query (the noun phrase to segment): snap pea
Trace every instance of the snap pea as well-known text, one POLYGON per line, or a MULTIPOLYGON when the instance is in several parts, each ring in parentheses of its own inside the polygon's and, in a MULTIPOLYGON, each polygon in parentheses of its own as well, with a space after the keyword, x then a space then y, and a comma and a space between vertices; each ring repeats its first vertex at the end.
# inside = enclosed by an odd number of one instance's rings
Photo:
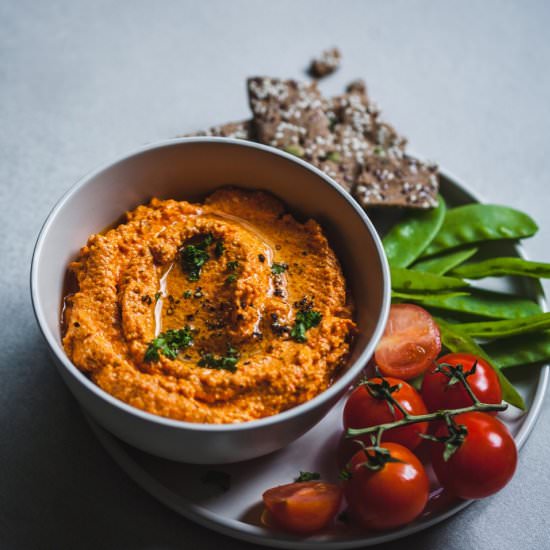
POLYGON ((501 368, 506 368, 537 363, 541 363, 550 361, 550 331, 546 331, 536 334, 526 335, 493 342, 485 346, 486 351, 491 355, 501 368))
POLYGON ((522 318, 510 320, 480 322, 462 323, 459 325, 460 331, 472 337, 477 338, 490 339, 503 338, 550 329, 550 313, 542 313, 540 314, 522 318))
POLYGON ((477 253, 478 248, 472 247, 441 255, 433 258, 416 262, 412 267, 412 269, 423 272, 428 272, 440 275, 443 275, 464 262, 477 253))
POLYGON ((403 268, 408 266, 416 260, 436 235, 441 227, 445 218, 446 206, 442 197, 439 197, 438 207, 429 210, 412 212, 394 226, 383 239, 383 244, 389 264, 393 267, 399 267, 403 268))
POLYGON ((471 337, 462 333, 458 328, 453 325, 448 323, 441 319, 436 318, 441 333, 441 337, 443 345, 452 352, 458 353, 462 352, 471 353, 484 359, 493 367, 499 378, 503 396, 503 400, 525 411, 525 404, 522 397, 507 378, 501 371, 498 361, 494 361, 471 337))
POLYGON ((468 296, 470 293, 461 291, 445 292, 438 294, 428 294, 405 292, 398 290, 392 290, 391 296, 392 300, 401 301, 409 301, 428 306, 430 306, 433 298, 436 297, 442 300, 448 300, 452 298, 459 297, 468 296))
POLYGON ((424 251, 421 257, 427 257, 456 247, 490 240, 507 239, 517 239, 531 236, 539 229, 533 219, 526 214, 512 208, 497 205, 472 204, 448 210, 440 230, 429 245, 424 251))
POLYGON ((466 264, 462 266, 455 268, 452 273, 455 276, 472 279, 476 279, 493 276, 523 276, 535 278, 550 278, 550 263, 535 262, 513 257, 500 257, 498 258, 493 258, 478 262, 466 264))
POLYGON ((461 313, 469 314, 491 319, 513 319, 541 313, 540 307, 533 301, 512 295, 486 291, 473 291, 469 293, 460 292, 428 295, 424 294, 406 293, 397 291, 391 294, 397 299, 410 301, 421 304, 429 308, 434 308, 461 313))
POLYGON ((462 279, 458 278, 441 276, 426 272, 427 273, 418 272, 408 269, 391 267, 391 284, 392 288, 397 290, 418 291, 438 291, 459 288, 467 287, 468 283, 462 279))

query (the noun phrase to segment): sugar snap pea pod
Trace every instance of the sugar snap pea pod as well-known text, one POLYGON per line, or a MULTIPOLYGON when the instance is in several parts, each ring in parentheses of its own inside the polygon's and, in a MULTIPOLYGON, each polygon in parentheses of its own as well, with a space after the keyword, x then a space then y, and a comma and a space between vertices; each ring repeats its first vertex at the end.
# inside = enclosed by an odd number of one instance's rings
POLYGON ((461 264, 477 253, 478 248, 474 247, 470 247, 431 258, 417 262, 412 267, 412 269, 419 271, 443 275, 450 271, 457 266, 461 264))
POLYGON ((456 297, 469 296, 468 292, 459 291, 447 292, 443 292, 439 294, 430 294, 410 292, 405 292, 398 290, 392 290, 391 296, 392 300, 401 301, 409 301, 429 307, 433 298, 436 296, 442 300, 448 300, 456 297))
POLYGON ((445 217, 446 207, 444 200, 440 195, 437 208, 429 210, 412 212, 394 226, 383 239, 383 245, 390 265, 394 267, 407 267, 419 257, 441 228, 445 217))
POLYGON ((527 365, 535 363, 542 363, 550 361, 550 331, 544 331, 540 333, 520 336, 512 338, 500 340, 487 344, 484 348, 493 358, 501 368, 506 368, 527 365))
POLYGON ((462 279, 458 278, 441 276, 430 273, 423 273, 408 269, 391 267, 391 287, 396 290, 427 291, 439 291, 467 287, 468 283, 462 279))
POLYGON ((513 257, 502 257, 498 258, 493 258, 478 262, 466 264, 462 266, 455 268, 452 273, 454 276, 472 279, 476 279, 493 276, 506 276, 510 275, 537 278, 550 278, 550 263, 535 262, 513 257))
POLYGON ((441 333, 441 337, 443 345, 452 352, 458 353, 463 352, 474 354, 486 360, 493 367, 499 378, 503 396, 503 400, 525 411, 525 404, 523 398, 517 391, 512 384, 501 371, 499 363, 493 359, 470 337, 464 334, 454 325, 448 323, 440 319, 436 318, 441 333))
POLYGON ((517 319, 509 320, 480 322, 462 323, 459 326, 460 331, 471 337, 477 338, 490 339, 505 338, 525 334, 537 332, 550 329, 550 312, 517 319))
POLYGON ((540 307, 533 301, 512 295, 486 291, 473 291, 469 293, 460 292, 456 293, 434 294, 427 295, 425 294, 405 293, 397 291, 392 293, 395 298, 418 303, 426 307, 468 314, 491 319, 513 319, 541 313, 540 307))
POLYGON ((497 205, 479 204, 472 204, 448 210, 440 230, 429 245, 424 251, 421 257, 427 257, 460 246, 486 241, 505 239, 517 239, 531 236, 537 231, 538 227, 532 218, 526 214, 512 208, 497 205))

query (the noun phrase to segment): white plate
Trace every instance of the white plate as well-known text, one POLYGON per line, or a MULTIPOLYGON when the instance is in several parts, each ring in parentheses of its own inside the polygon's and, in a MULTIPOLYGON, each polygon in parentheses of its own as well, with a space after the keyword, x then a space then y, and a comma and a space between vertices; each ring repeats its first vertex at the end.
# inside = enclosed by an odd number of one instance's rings
MULTIPOLYGON (((324 480, 335 480, 338 474, 333 455, 341 429, 342 400, 318 425, 288 447, 270 455, 243 463, 217 467, 182 464, 158 458, 139 451, 121 442, 91 421, 92 429, 107 451, 129 476, 159 501, 183 516, 208 528, 235 538, 267 546, 297 549, 337 549, 364 547, 400 538, 440 522, 468 505, 471 501, 442 501, 435 485, 426 512, 416 521, 400 529, 381 533, 354 531, 340 522, 330 533, 308 538, 299 538, 270 530, 260 525, 261 495, 267 488, 293 481, 299 470, 320 472, 324 480), (200 480, 208 470, 220 470, 231 475, 231 488, 224 492, 214 485, 205 483, 200 480)), ((549 366, 539 368, 514 369, 513 381, 528 405, 527 415, 511 407, 503 416, 519 447, 523 445, 532 429, 539 414, 549 377, 549 366)), ((455 180, 447 175, 442 177, 441 191, 450 205, 457 205, 480 200, 455 180)), ((541 286, 535 282, 502 281, 494 282, 504 290, 512 290, 539 300, 544 307, 541 286)), ((492 244, 504 255, 522 255, 521 250, 510 244, 492 244)), ((382 232, 388 221, 388 213, 378 212, 372 217, 382 232)))

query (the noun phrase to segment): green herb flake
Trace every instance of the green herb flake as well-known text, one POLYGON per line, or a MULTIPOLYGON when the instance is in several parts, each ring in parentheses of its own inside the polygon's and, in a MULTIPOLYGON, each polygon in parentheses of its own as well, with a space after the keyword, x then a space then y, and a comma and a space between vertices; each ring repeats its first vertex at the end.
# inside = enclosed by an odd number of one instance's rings
POLYGON ((199 280, 202 268, 206 262, 211 258, 207 248, 213 243, 214 239, 211 233, 208 233, 201 238, 203 239, 194 244, 190 244, 182 248, 180 251, 181 266, 184 272, 187 274, 188 280, 193 282, 199 280))
POLYGON ((198 366, 220 370, 226 370, 230 372, 236 372, 237 368, 237 364, 239 357, 238 351, 235 348, 229 347, 225 356, 216 356, 211 353, 202 353, 202 356, 198 363, 198 366))
POLYGON ((223 254, 225 250, 225 245, 223 240, 222 239, 218 239, 215 244, 214 253, 215 257, 219 259, 223 254))
POLYGON ((236 270, 239 266, 239 262, 235 260, 236 261, 228 261, 226 267, 227 271, 232 272, 236 270))
POLYGON ((333 151, 328 153, 326 158, 329 162, 330 161, 337 163, 341 161, 341 157, 340 153, 336 151, 333 151))
POLYGON ((310 329, 319 325, 323 316, 320 312, 309 309, 307 310, 298 311, 295 318, 295 323, 289 335, 296 341, 302 343, 307 341, 306 332, 310 329))
POLYGON ((300 471, 299 476, 294 479, 294 482, 306 482, 318 480, 321 478, 320 473, 316 472, 300 471))
POLYGON ((237 277, 237 276, 234 272, 226 277, 225 282, 228 284, 230 284, 236 281, 237 277))
POLYGON ((182 329, 172 329, 165 332, 161 333, 149 343, 143 359, 148 362, 160 360, 160 353, 170 359, 176 359, 179 351, 193 345, 193 337, 189 326, 186 326, 182 329))
POLYGON ((288 268, 288 264, 284 263, 278 263, 274 262, 271 267, 271 272, 276 275, 278 275, 284 273, 288 268))
POLYGON ((162 294, 161 292, 156 292, 154 296, 155 302, 156 302, 161 298, 162 294))
POLYGON ((188 299, 190 299, 192 297, 192 293, 191 290, 187 290, 182 294, 183 298, 188 299))

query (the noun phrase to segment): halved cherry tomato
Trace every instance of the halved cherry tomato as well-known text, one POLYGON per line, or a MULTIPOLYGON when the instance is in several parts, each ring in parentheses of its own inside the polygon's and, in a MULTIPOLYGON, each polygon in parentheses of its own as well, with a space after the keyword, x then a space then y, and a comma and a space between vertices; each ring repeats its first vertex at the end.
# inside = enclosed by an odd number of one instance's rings
MULTIPOLYGON (((461 365, 465 373, 471 370, 476 363, 476 371, 465 378, 473 392, 481 402, 499 404, 502 400, 502 392, 497 373, 484 359, 468 353, 451 353, 436 360, 438 364, 446 363, 454 366, 461 365)), ((421 393, 425 403, 430 412, 443 409, 468 407, 474 403, 462 383, 457 382, 449 385, 450 378, 446 374, 436 371, 436 365, 425 374, 422 384, 421 393)))
POLYGON ((383 445, 398 462, 388 462, 378 470, 372 470, 365 466, 366 458, 366 451, 361 450, 354 455, 348 468, 351 477, 346 483, 345 493, 349 508, 350 517, 361 525, 369 529, 380 530, 399 527, 413 520, 421 514, 428 500, 429 492, 429 481, 424 467, 415 455, 405 447, 394 443, 388 443, 383 445))
MULTIPOLYGON (((467 432, 462 443, 446 462, 444 458, 445 443, 431 442, 430 455, 433 469, 441 485, 450 492, 463 499, 476 499, 486 497, 498 491, 508 483, 514 474, 517 463, 517 449, 514 441, 504 424, 494 417, 482 412, 473 412, 458 415, 454 418, 457 425, 462 425, 466 427, 467 432)), ((437 437, 445 436, 449 433, 446 425, 441 425, 435 433, 437 437)))
POLYGON ((283 530, 301 534, 309 534, 318 531, 329 524, 338 512, 342 501, 343 491, 338 485, 317 481, 299 482, 275 487, 263 493, 263 501, 275 526, 283 530))
MULTIPOLYGON (((404 417, 397 407, 391 405, 382 397, 376 397, 375 387, 385 382, 389 386, 398 388, 390 394, 409 414, 415 415, 426 414, 427 410, 422 398, 415 388, 406 382, 392 377, 381 378, 375 377, 367 381, 375 386, 370 392, 367 385, 363 384, 357 387, 350 395, 346 402, 343 413, 344 428, 364 428, 394 421, 404 417)), ((412 450, 418 446, 422 440, 419 433, 426 433, 428 427, 427 423, 419 423, 400 427, 385 431, 382 438, 382 442, 393 442, 398 443, 412 450)), ((357 439, 360 439, 370 446, 370 439, 366 436, 361 436, 357 439)), ((355 451, 359 450, 356 446, 355 451)))
POLYGON ((384 334, 375 351, 375 360, 381 372, 385 375, 408 380, 420 375, 428 369, 441 350, 441 341, 439 328, 429 313, 421 307, 411 304, 396 304, 391 306, 389 317, 384 334))

